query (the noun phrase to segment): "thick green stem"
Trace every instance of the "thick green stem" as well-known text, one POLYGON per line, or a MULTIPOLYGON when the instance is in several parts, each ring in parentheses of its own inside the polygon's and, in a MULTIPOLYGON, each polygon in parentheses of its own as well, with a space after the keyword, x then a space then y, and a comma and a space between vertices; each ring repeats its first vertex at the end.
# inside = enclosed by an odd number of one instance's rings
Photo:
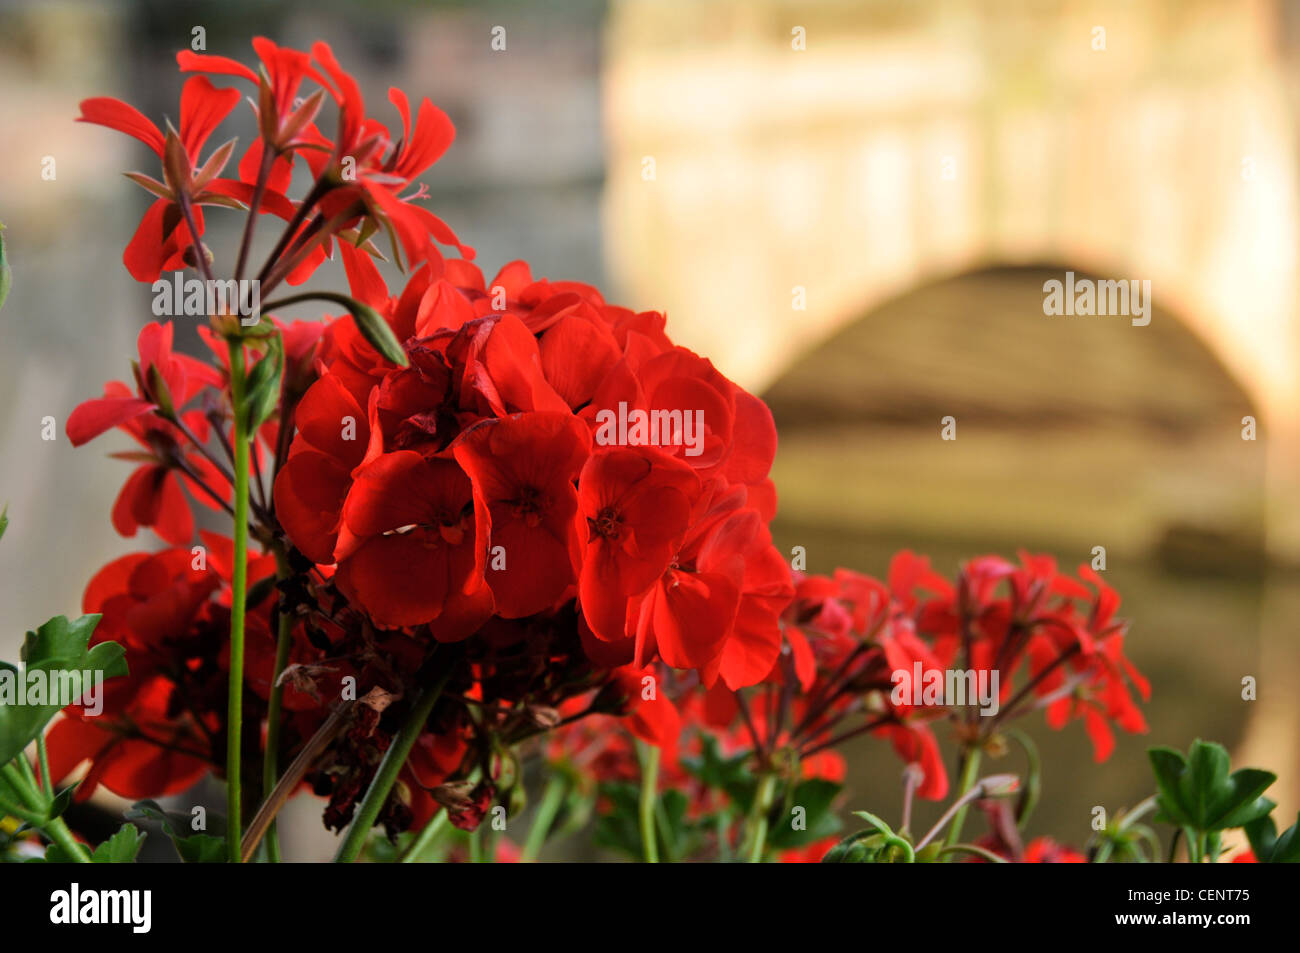
POLYGON ((768 772, 762 774, 751 811, 748 823, 747 846, 748 862, 753 863, 762 862, 766 848, 768 829, 768 818, 775 794, 777 778, 775 774, 768 772))
POLYGON ((651 863, 658 863, 658 848, 655 824, 655 807, 658 796, 658 779, 660 756, 660 749, 656 746, 638 742, 641 766, 641 786, 639 802, 639 826, 642 843, 644 862, 651 863))
POLYGON ((562 774, 557 773, 551 776, 546 786, 542 799, 520 855, 520 862, 528 863, 536 860, 568 791, 568 782, 562 774))
MULTIPOLYGON (((264 798, 273 790, 278 780, 279 771, 278 760, 284 686, 279 683, 280 676, 288 664, 291 645, 292 618, 282 605, 278 620, 277 650, 272 676, 272 686, 268 703, 267 728, 263 767, 263 784, 264 798)), ((269 863, 279 863, 281 858, 276 823, 272 821, 266 832, 265 839, 269 863)), ((285 555, 277 549, 276 553, 278 577, 282 579, 288 575, 289 569, 285 555)))
MULTIPOLYGON (((972 747, 967 749, 957 797, 961 798, 971 789, 975 782, 978 774, 981 757, 981 752, 979 748, 972 747)), ((959 842, 969 804, 967 803, 960 806, 954 817, 945 842, 945 846, 953 846, 959 842)))
POLYGON ((232 573, 232 592, 227 724, 227 837, 228 861, 239 864, 242 830, 241 778, 242 704, 245 617, 247 592, 247 559, 250 449, 244 395, 245 362, 242 341, 230 341, 230 381, 234 422, 234 563, 232 573))
POLYGON ((43 820, 43 815, 38 812, 32 811, 26 807, 12 802, 0 794, 0 816, 9 816, 21 820, 34 827, 39 827, 43 820))
MULTIPOLYGON (((28 782, 21 771, 13 763, 0 767, 0 779, 15 793, 25 806, 11 805, 15 810, 0 809, 32 824, 76 862, 90 862, 90 855, 74 837, 62 818, 47 820, 52 797, 45 797, 28 782)), ((25 762, 25 756, 20 754, 17 760, 25 762)))
POLYGON ((349 828, 348 832, 334 859, 335 863, 351 863, 359 856, 367 838, 381 811, 389 793, 432 711, 451 673, 450 666, 435 684, 421 695, 385 754, 349 828))
POLYGON ((0 766, 0 777, 13 791, 19 798, 24 806, 29 810, 38 812, 43 811, 46 805, 37 792, 28 783, 17 765, 17 761, 22 760, 24 756, 20 754, 14 762, 0 766))
POLYGON ((79 863, 90 863, 90 858, 86 850, 75 838, 61 817, 53 820, 43 827, 43 832, 69 856, 79 863))

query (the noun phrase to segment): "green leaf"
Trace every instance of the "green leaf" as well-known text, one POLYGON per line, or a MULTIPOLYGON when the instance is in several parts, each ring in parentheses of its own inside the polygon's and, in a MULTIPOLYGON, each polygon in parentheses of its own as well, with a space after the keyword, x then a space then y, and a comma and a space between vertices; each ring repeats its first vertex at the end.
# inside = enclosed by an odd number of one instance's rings
POLYGON ((1276 774, 1259 769, 1245 768, 1233 773, 1223 796, 1216 806, 1217 813, 1214 824, 1217 829, 1227 829, 1239 827, 1269 813, 1274 804, 1260 795, 1276 781, 1276 774))
POLYGON ((166 811, 153 800, 144 800, 134 804, 124 815, 129 819, 146 819, 160 822, 164 832, 172 842, 183 862, 190 863, 223 863, 228 859, 224 838, 226 827, 225 819, 218 815, 207 815, 207 831, 195 832, 192 825, 192 817, 186 814, 166 811))
POLYGON ((7 515, 7 504, 0 508, 0 538, 2 538, 7 528, 9 521, 7 515))
MULTIPOLYGON (((88 644, 100 615, 86 615, 72 622, 61 616, 50 620, 36 631, 28 633, 22 651, 25 671, 6 669, 11 675, 0 677, 0 734, 0 765, 11 761, 42 733, 45 726, 64 705, 60 704, 18 704, 16 679, 27 679, 34 670, 45 671, 47 679, 54 675, 66 688, 81 687, 81 672, 99 673, 105 679, 127 674, 124 647, 112 642, 104 642, 89 648, 88 644), (6 683, 15 690, 8 696, 3 687, 6 683)), ((47 699, 57 693, 46 692, 47 699)))
POLYGON ((81 781, 79 780, 61 791, 53 798, 48 814, 48 818, 52 820, 60 817, 71 803, 74 794, 81 781))
POLYGON ((135 826, 128 823, 123 825, 113 836, 99 845, 91 855, 91 862, 96 863, 129 863, 134 862, 140 850, 146 835, 139 831, 135 826))
POLYGON ((77 863, 76 859, 70 856, 58 844, 50 844, 46 849, 45 853, 43 858, 34 858, 27 862, 44 863, 77 863))
POLYGON ((1183 826, 1189 823, 1186 811, 1183 807, 1179 787, 1179 780, 1186 767, 1186 761, 1181 752, 1168 747, 1161 746, 1148 749, 1148 757, 1152 767, 1158 791, 1157 801, 1161 814, 1161 819, 1177 826, 1183 826))
POLYGON ((1222 795, 1222 790, 1228 778, 1230 763, 1228 752, 1220 745, 1198 739, 1193 742, 1187 759, 1186 768, 1179 780, 1179 792, 1182 805, 1197 829, 1204 831, 1212 829, 1210 820, 1215 811, 1215 803, 1222 795))
POLYGON ((788 800, 788 804, 778 803, 775 810, 779 812, 772 820, 768 842, 772 847, 781 849, 802 846, 833 835, 841 829, 842 823, 831 808, 832 803, 842 788, 840 784, 822 779, 807 779, 798 784, 788 800), (803 808, 803 830, 795 828, 793 808, 803 808))
POLYGON ((1148 751, 1158 787, 1157 801, 1161 812, 1160 819, 1204 833, 1215 832, 1242 826, 1268 813, 1272 804, 1260 795, 1277 779, 1273 773, 1253 768, 1245 768, 1229 774, 1230 764, 1228 753, 1222 745, 1197 739, 1192 745, 1186 758, 1169 748, 1153 748, 1148 751))
POLYGON ((750 755, 744 752, 728 758, 721 755, 717 739, 709 734, 703 738, 700 757, 683 758, 681 762, 684 768, 708 787, 725 792, 741 813, 748 812, 757 788, 757 782, 748 766, 750 755))
POLYGON ((1297 822, 1280 836, 1277 835, 1276 826, 1271 816, 1265 815, 1247 823, 1244 828, 1256 860, 1261 863, 1300 863, 1300 815, 1297 816, 1297 822))
POLYGON ((669 789, 660 797, 656 812, 656 834, 662 848, 661 855, 667 862, 677 862, 690 853, 691 844, 694 840, 693 832, 686 818, 689 802, 685 794, 677 789, 669 789))
MULTIPOLYGON (((625 855, 639 861, 643 854, 639 821, 639 787, 626 783, 600 785, 600 792, 612 809, 598 818, 592 838, 596 845, 625 855)), ((661 858, 671 863, 688 857, 701 844, 703 825, 692 822, 686 816, 689 804, 684 792, 669 789, 656 801, 655 828, 661 858)))
POLYGON ((612 850, 638 860, 643 856, 638 818, 639 794, 638 788, 626 782, 600 785, 600 794, 607 799, 610 810, 599 817, 593 832, 593 841, 597 846, 612 850))

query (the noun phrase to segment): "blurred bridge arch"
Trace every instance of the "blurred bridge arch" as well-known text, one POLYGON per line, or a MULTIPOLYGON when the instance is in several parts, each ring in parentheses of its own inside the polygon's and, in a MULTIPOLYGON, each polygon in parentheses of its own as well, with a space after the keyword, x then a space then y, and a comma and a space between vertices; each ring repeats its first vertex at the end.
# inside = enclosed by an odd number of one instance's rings
MULTIPOLYGON (((1300 185, 1295 103, 1298 28, 1285 5, 1265 0, 1096 0, 1092 2, 791 2, 787 0, 614 0, 607 28, 604 80, 607 163, 605 211, 610 269, 628 305, 666 309, 673 338, 707 355, 748 387, 762 391, 799 357, 883 302, 936 279, 989 266, 1064 262, 1107 279, 1150 279, 1153 297, 1201 339, 1260 410, 1260 437, 1267 455, 1267 545, 1276 566, 1294 568, 1300 555, 1300 185), (793 28, 804 27, 806 50, 792 49, 793 28)), ((1239 756, 1280 769, 1279 799, 1294 809, 1300 792, 1300 702, 1290 690, 1300 679, 1295 625, 1300 599, 1292 572, 1268 587, 1259 671, 1269 672, 1239 756)), ((1028 312, 1025 321, 1126 321, 1122 318, 1049 318, 1028 312)))

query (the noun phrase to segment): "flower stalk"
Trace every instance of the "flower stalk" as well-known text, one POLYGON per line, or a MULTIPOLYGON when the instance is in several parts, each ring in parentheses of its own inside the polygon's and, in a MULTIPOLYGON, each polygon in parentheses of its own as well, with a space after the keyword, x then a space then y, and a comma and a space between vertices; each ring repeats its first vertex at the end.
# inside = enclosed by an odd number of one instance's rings
POLYGON ((969 806, 969 799, 965 797, 971 790, 978 775, 981 757, 981 752, 979 748, 972 746, 965 749, 965 757, 958 790, 958 800, 955 805, 956 809, 945 843, 945 847, 951 847, 959 843, 962 830, 969 806))
POLYGON ((230 654, 227 715, 227 842, 228 860, 233 863, 241 863, 242 815, 241 790, 242 697, 243 681, 245 620, 247 593, 247 561, 250 449, 251 436, 248 432, 244 403, 245 364, 242 340, 232 340, 229 345, 230 363, 230 383, 234 421, 234 515, 233 538, 234 557, 231 588, 230 654))
POLYGON ((763 861, 769 829, 768 818, 776 791, 776 775, 769 771, 761 776, 748 821, 747 848, 747 858, 749 863, 759 863, 763 861))
MULTIPOLYGON (((292 618, 282 604, 277 615, 277 645, 268 705, 266 737, 263 766, 263 784, 264 798, 274 789, 279 775, 279 753, 284 687, 279 678, 287 666, 291 648, 292 618)), ((280 848, 275 820, 271 820, 265 835, 268 862, 280 863, 280 848)), ((291 571, 282 547, 276 547, 277 579, 287 579, 291 571)))
POLYGON ((568 791, 568 783, 563 774, 556 773, 548 780, 542 799, 520 855, 520 862, 534 862, 538 857, 568 791))
POLYGON ((658 863, 658 847, 655 820, 655 807, 658 796, 658 779, 660 759, 660 749, 656 746, 638 741, 641 769, 641 782, 638 817, 644 861, 648 863, 658 863))

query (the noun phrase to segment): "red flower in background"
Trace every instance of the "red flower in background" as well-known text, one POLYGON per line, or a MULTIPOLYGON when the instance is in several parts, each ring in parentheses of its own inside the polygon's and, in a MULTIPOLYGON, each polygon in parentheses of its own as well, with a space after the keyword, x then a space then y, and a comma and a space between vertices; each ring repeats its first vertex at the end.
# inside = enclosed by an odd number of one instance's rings
POLYGON ((87 400, 78 406, 69 417, 66 430, 73 446, 79 446, 110 429, 124 424, 155 409, 169 410, 186 406, 204 386, 220 386, 221 376, 211 367, 186 355, 173 353, 173 327, 169 324, 148 323, 141 331, 137 340, 139 359, 136 369, 136 393, 133 397, 125 384, 116 385, 104 398, 87 400))
POLYGON ((265 155, 270 154, 275 162, 267 183, 268 188, 277 193, 287 193, 291 180, 293 156, 297 151, 318 146, 328 146, 328 141, 316 130, 313 122, 320 108, 323 91, 319 91, 299 103, 298 96, 303 81, 307 79, 323 84, 307 53, 279 46, 266 37, 255 37, 252 42, 267 80, 265 85, 258 73, 236 60, 184 50, 177 53, 177 62, 182 71, 244 78, 260 89, 256 107, 261 135, 252 142, 239 163, 240 181, 255 186, 265 155))
POLYGON ((205 620, 206 609, 221 580, 209 569, 194 570, 194 556, 186 549, 171 549, 158 554, 132 554, 111 562, 91 579, 84 596, 83 611, 103 614, 91 644, 114 640, 125 647, 129 675, 103 683, 103 711, 92 718, 81 706, 71 706, 47 734, 51 776, 57 781, 66 777, 80 764, 89 759, 92 768, 77 791, 77 799, 89 798, 100 783, 122 797, 143 798, 177 793, 196 783, 209 769, 210 752, 204 735, 215 727, 188 710, 170 673, 183 666, 184 655, 197 649, 191 636, 205 620))

